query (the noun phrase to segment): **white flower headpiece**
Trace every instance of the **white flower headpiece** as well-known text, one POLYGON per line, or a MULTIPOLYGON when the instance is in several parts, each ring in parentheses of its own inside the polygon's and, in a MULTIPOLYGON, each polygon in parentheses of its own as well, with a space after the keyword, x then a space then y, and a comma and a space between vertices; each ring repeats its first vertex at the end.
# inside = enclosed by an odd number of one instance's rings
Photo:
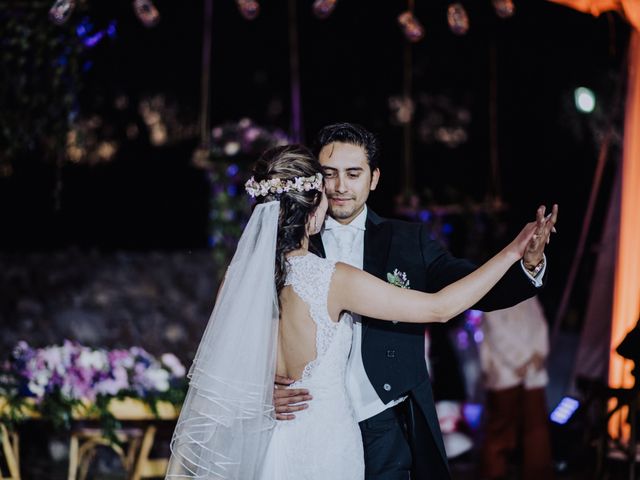
POLYGON ((265 196, 269 194, 280 194, 292 191, 296 191, 301 192, 313 190, 321 190, 323 176, 320 172, 315 175, 310 177, 296 177, 292 179, 287 179, 277 178, 267 179, 257 182, 253 176, 245 183, 245 189, 252 198, 259 196, 265 196))

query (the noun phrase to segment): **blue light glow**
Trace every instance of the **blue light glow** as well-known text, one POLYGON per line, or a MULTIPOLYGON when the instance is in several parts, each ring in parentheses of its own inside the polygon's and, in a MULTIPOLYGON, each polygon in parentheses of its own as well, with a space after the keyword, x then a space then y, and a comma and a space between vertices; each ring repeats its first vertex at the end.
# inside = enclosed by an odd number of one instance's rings
POLYGON ((570 397, 563 397, 557 407, 551 412, 550 417, 551 421, 557 424, 562 425, 566 424, 570 419, 578 408, 580 404, 578 400, 570 397))
POLYGON ((226 172, 227 176, 231 177, 235 176, 239 172, 239 168, 238 165, 234 164, 230 164, 226 172))
POLYGON ((111 22, 110 23, 106 30, 109 37, 113 38, 116 36, 117 30, 117 24, 115 20, 111 22))
POLYGON ((104 36, 104 32, 100 31, 93 35, 88 37, 84 42, 85 46, 89 47, 90 48, 94 47, 97 43, 101 41, 104 36))
POLYGON ((82 19, 76 28, 76 33, 78 37, 83 37, 89 34, 93 29, 93 24, 90 22, 88 17, 83 17, 82 19))
POLYGON ((465 419, 469 426, 474 429, 478 429, 480 427, 481 423, 483 408, 482 404, 469 403, 465 403, 462 408, 462 412, 465 419))

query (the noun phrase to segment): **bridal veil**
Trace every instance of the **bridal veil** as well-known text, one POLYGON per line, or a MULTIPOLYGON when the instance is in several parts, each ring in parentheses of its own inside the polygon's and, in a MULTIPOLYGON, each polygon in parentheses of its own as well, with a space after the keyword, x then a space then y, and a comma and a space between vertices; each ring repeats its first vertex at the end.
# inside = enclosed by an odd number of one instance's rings
POLYGON ((274 278, 277 231, 280 203, 275 201, 257 205, 240 239, 189 373, 190 385, 171 443, 172 452, 166 479, 252 479, 258 476, 275 421, 272 399, 275 369, 279 311, 274 278))

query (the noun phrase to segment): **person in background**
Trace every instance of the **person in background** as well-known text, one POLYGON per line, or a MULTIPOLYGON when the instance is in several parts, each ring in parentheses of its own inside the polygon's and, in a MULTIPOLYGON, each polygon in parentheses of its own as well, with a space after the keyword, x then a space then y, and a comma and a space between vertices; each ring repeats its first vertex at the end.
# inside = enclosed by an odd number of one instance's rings
POLYGON ((525 480, 554 479, 545 392, 548 379, 545 362, 549 349, 547 322, 538 298, 532 297, 512 307, 486 313, 482 325, 484 339, 480 346, 480 359, 487 391, 485 439, 481 451, 481 462, 482 478, 490 480, 507 478, 509 456, 520 444, 522 452, 521 478, 525 480))

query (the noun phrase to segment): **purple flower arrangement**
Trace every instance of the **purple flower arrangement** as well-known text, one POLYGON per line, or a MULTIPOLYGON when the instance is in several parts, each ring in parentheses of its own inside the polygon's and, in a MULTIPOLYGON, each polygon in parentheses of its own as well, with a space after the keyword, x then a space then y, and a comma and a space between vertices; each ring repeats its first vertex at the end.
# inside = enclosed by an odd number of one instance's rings
POLYGON ((33 348, 23 341, 15 347, 8 365, 17 379, 20 395, 34 397, 38 400, 58 390, 62 396, 72 400, 83 400, 95 401, 98 395, 115 396, 125 393, 131 393, 143 398, 149 394, 166 392, 172 387, 183 383, 186 369, 175 355, 168 353, 163 355, 159 360, 140 347, 110 350, 90 348, 67 340, 60 346, 50 346, 42 348, 33 348))
POLYGON ((108 416, 108 404, 111 398, 133 397, 143 400, 155 411, 155 401, 166 400, 178 406, 183 401, 187 386, 186 369, 177 357, 170 353, 165 353, 158 359, 140 347, 109 350, 92 348, 67 340, 61 345, 34 348, 24 341, 18 343, 7 360, 0 364, 0 394, 7 402, 15 407, 21 407, 29 398, 32 403, 32 408, 58 425, 69 425, 73 408, 79 405, 93 405, 94 411, 101 418, 108 416))

